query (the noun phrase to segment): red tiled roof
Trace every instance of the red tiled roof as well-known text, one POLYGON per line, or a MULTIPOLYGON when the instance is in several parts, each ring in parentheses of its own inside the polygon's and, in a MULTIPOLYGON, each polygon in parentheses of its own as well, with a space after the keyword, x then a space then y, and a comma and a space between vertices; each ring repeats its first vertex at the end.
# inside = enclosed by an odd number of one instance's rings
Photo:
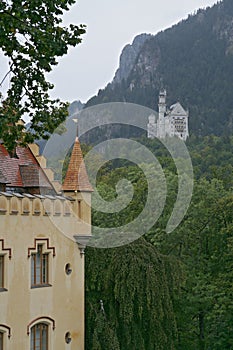
POLYGON ((0 183, 3 183, 1 184, 5 183, 6 185, 7 181, 5 177, 4 177, 0 169, 0 183))
POLYGON ((22 180, 24 187, 48 187, 48 180, 44 174, 43 170, 41 168, 34 164, 30 164, 24 165, 25 164, 19 166, 22 180))
POLYGON ((68 167, 62 188, 64 192, 65 191, 81 191, 92 192, 93 190, 88 178, 85 165, 83 159, 83 157, 78 137, 76 137, 68 167))
POLYGON ((45 187, 53 190, 53 187, 47 177, 29 148, 17 147, 16 152, 17 157, 11 158, 8 152, 2 143, 0 145, 0 172, 6 180, 9 187, 24 187, 22 188, 31 187, 45 187))

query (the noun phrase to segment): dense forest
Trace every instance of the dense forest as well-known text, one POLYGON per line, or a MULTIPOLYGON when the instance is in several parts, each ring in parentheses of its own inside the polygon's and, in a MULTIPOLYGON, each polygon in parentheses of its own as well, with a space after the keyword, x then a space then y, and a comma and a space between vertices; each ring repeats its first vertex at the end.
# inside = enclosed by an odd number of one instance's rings
POLYGON ((233 65, 233 11, 232 0, 223 0, 210 8, 199 10, 181 22, 168 29, 148 38, 144 43, 133 63, 131 56, 121 65, 132 67, 131 71, 121 79, 108 84, 105 89, 99 91, 98 95, 93 97, 87 102, 86 107, 102 103, 119 101, 136 103, 157 110, 158 91, 162 87, 167 88, 168 106, 179 100, 190 113, 190 131, 197 136, 213 134, 218 135, 231 135, 233 130, 233 91, 232 87, 233 65))
MULTIPOLYGON (((187 350, 222 350, 233 349, 233 289, 232 285, 233 243, 233 154, 233 136, 218 137, 213 135, 204 137, 193 137, 188 140, 187 145, 192 159, 195 181, 192 201, 182 223, 171 233, 166 233, 165 228, 172 211, 176 197, 178 180, 175 164, 167 151, 158 140, 137 139, 155 154, 163 168, 168 188, 166 205, 160 218, 147 234, 131 244, 111 249, 100 249, 88 248, 86 254, 86 348, 94 350, 167 350, 172 349, 187 350)), ((102 227, 117 223, 122 224, 127 220, 132 220, 141 210, 147 194, 147 184, 140 168, 123 160, 109 162, 100 170, 98 178, 98 188, 103 198, 110 201, 116 197, 116 185, 120 179, 126 178, 133 184, 135 193, 129 208, 117 215, 103 213, 93 210, 93 224, 102 227)))

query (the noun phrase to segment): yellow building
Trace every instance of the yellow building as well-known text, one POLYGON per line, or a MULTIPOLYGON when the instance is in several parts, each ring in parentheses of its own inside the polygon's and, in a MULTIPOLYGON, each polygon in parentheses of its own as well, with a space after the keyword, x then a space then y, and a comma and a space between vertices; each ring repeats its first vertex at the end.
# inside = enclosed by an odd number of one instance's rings
POLYGON ((0 144, 0 310, 0 350, 84 350, 84 248, 91 234, 91 219, 90 200, 92 189, 88 180, 78 139, 76 139, 66 177, 64 182, 62 195, 57 194, 51 181, 39 164, 40 158, 36 146, 29 148, 17 148, 16 152, 17 158, 11 158, 3 144, 0 144))

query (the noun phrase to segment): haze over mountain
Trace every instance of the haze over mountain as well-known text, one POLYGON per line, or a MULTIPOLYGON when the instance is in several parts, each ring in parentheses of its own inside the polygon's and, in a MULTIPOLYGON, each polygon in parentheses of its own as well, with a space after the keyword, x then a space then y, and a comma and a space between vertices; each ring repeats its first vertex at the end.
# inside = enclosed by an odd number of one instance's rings
POLYGON ((120 65, 112 82, 108 84, 104 90, 99 90, 98 95, 93 97, 87 102, 86 107, 101 103, 121 101, 137 103, 157 110, 157 101, 160 88, 165 87, 167 91, 167 101, 169 105, 179 100, 190 113, 190 132, 199 135, 214 134, 219 135, 232 134, 233 128, 233 84, 232 80, 233 74, 233 0, 224 0, 204 10, 199 10, 194 14, 170 28, 155 35, 143 34, 136 37, 131 45, 127 45, 123 50, 120 59, 120 65))

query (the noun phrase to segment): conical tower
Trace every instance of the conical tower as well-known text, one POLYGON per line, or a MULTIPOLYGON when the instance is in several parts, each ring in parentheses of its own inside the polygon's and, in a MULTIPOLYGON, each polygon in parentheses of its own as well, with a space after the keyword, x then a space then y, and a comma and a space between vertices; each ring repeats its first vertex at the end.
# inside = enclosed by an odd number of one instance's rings
POLYGON ((84 253, 84 249, 88 241, 91 236, 91 194, 93 191, 92 187, 89 181, 86 169, 84 162, 80 144, 78 137, 76 137, 65 178, 62 187, 62 189, 64 196, 71 197, 73 200, 73 211, 78 219, 82 224, 82 228, 83 232, 75 233, 74 236, 79 246, 82 254, 84 253))
POLYGON ((66 174, 62 187, 63 192, 67 195, 68 194, 73 197, 74 193, 81 192, 93 192, 92 186, 91 185, 89 181, 86 169, 84 162, 80 144, 78 137, 76 137, 71 156, 66 174))

